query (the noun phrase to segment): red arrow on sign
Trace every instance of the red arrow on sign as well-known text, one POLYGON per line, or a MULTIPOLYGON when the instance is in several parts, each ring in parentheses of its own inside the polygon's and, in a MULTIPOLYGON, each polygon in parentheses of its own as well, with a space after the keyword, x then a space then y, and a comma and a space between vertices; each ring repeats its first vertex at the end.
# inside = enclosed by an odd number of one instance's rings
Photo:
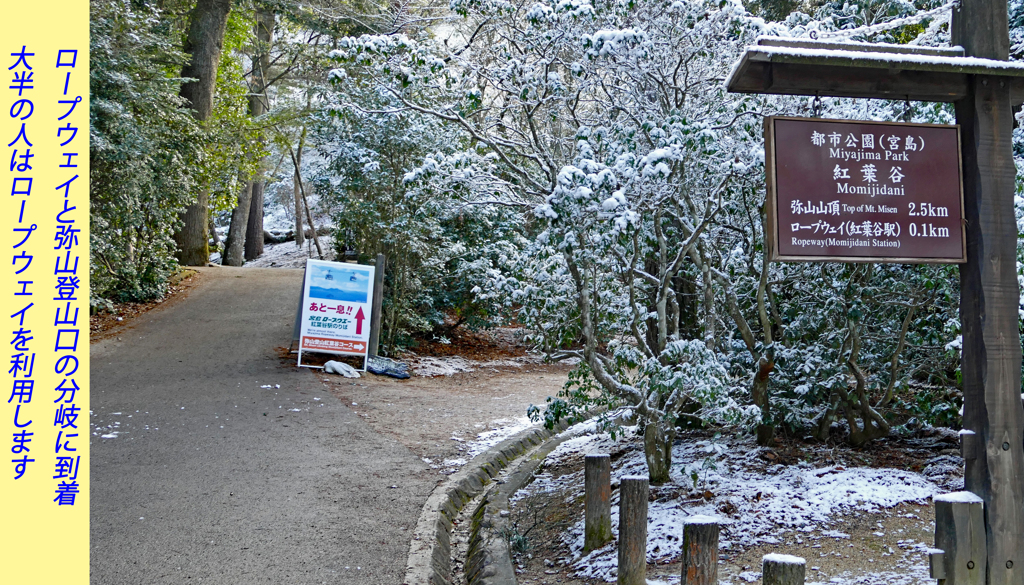
POLYGON ((356 334, 361 336, 362 323, 365 318, 365 316, 362 308, 360 307, 357 312, 355 316, 356 324, 356 334))

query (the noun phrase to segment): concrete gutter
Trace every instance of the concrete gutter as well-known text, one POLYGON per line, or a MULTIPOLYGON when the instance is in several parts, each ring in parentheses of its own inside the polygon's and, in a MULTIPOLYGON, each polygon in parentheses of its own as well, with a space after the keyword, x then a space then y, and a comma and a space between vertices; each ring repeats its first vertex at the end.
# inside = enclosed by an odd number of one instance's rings
MULTIPOLYGON (((567 422, 563 420, 550 431, 539 425, 530 428, 502 442, 474 458, 464 467, 435 489, 427 499, 416 527, 410 549, 404 585, 450 585, 452 576, 450 539, 454 520, 465 504, 481 494, 494 477, 512 462, 568 427, 567 422)), ((487 568, 497 566, 491 556, 485 556, 482 572, 487 572, 487 568)), ((504 561, 511 571, 511 563, 505 543, 504 561)), ((497 551, 496 544, 486 546, 487 551, 497 551)), ((511 491, 504 496, 507 509, 507 497, 511 491)), ((533 477, 531 469, 526 477, 533 477)), ((486 498, 481 507, 486 507, 486 498)), ((470 571, 467 564, 467 576, 470 571)), ((515 583, 513 574, 511 583, 515 583)), ((518 470, 514 477, 519 477, 518 470)))
POLYGON ((509 498, 517 491, 532 481, 534 474, 550 453, 569 436, 549 440, 520 460, 504 482, 493 486, 484 497, 473 516, 471 533, 465 568, 468 585, 517 585, 508 541, 509 517, 509 498))

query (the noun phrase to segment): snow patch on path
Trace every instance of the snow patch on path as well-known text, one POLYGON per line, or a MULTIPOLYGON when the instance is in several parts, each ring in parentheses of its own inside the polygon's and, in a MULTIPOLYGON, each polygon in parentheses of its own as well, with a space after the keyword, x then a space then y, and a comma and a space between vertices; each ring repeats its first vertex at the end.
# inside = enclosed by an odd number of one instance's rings
POLYGON ((418 376, 430 377, 439 376, 450 376, 455 374, 471 372, 483 369, 492 369, 502 367, 521 367, 525 365, 542 363, 543 357, 539 355, 530 355, 514 358, 482 361, 478 360, 471 360, 460 357, 415 357, 407 360, 413 373, 418 376))

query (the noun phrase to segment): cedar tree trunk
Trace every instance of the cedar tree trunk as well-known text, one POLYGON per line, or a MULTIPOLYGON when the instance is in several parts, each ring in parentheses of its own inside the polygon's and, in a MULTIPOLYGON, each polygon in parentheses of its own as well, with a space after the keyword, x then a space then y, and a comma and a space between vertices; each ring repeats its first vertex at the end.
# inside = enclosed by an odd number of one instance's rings
MULTIPOLYGON (((261 7, 257 11, 256 34, 258 53, 254 60, 253 75, 253 89, 249 99, 250 116, 257 117, 264 114, 269 109, 268 97, 266 92, 268 71, 270 66, 270 52, 275 24, 275 13, 272 9, 261 7)), ((245 235, 244 252, 245 260, 254 260, 263 254, 263 209, 265 181, 263 176, 265 163, 261 162, 260 169, 252 183, 248 219, 245 235)))
MULTIPOLYGON (((179 94, 188 101, 197 121, 204 122, 211 116, 217 74, 227 19, 231 4, 230 0, 199 0, 190 16, 189 30, 183 50, 190 55, 189 61, 182 69, 182 77, 196 79, 182 84, 179 94)), ((208 235, 208 211, 209 192, 205 186, 199 189, 196 202, 188 206, 182 216, 183 224, 174 237, 177 247, 177 258, 182 265, 204 265, 209 258, 208 235)))

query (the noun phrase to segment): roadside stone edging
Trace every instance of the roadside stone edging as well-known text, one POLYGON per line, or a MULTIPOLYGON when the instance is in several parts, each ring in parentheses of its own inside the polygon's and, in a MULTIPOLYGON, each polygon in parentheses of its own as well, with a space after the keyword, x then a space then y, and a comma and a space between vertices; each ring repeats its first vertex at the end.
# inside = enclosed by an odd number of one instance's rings
MULTIPOLYGON (((563 419, 551 431, 540 425, 534 426, 504 441, 475 457, 464 467, 432 491, 426 502, 416 527, 411 545, 404 585, 450 585, 452 576, 450 539, 454 521, 465 504, 481 494, 494 477, 511 462, 567 428, 568 422, 563 419)), ((503 559, 511 572, 511 561, 505 542, 503 556, 494 557, 490 552, 486 558, 495 560, 483 565, 485 572, 503 559)), ((500 534, 494 533, 490 538, 499 540, 486 547, 488 551, 497 550, 496 546, 501 544, 500 534)), ((525 468, 521 466, 509 481, 497 486, 511 485, 525 468)), ((531 478, 535 464, 524 477, 531 478)), ((510 573, 512 580, 501 583, 515 583, 514 573, 510 573)), ((507 509, 507 498, 514 490, 506 493, 504 502, 507 509)), ((467 561, 467 576, 471 572, 467 561)), ((489 501, 485 498, 481 508, 489 501)), ((538 465, 542 458, 536 460, 538 465)))
POLYGON ((473 516, 471 534, 465 568, 468 585, 517 585, 508 539, 509 518, 509 498, 517 491, 531 482, 537 469, 557 446, 570 437, 561 437, 546 442, 518 464, 504 483, 498 484, 488 490, 473 516))

